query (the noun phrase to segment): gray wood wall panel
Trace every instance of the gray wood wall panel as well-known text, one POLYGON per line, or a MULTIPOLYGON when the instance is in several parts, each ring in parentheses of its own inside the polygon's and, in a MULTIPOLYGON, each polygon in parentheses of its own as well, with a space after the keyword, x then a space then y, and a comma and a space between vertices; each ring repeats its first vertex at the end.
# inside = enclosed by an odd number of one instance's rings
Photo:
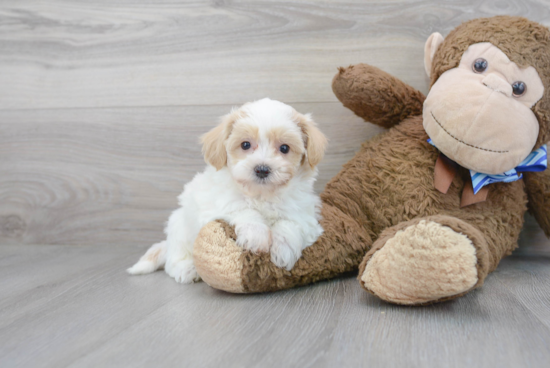
MULTIPOLYGON (((117 246, 123 244, 150 244, 161 239, 164 224, 170 212, 177 207, 176 197, 182 190, 183 184, 204 168, 198 137, 216 124, 220 116, 230 111, 231 105, 94 109, 0 110, 0 234, 0 244, 91 244, 102 243, 117 246)), ((350 159, 362 141, 383 130, 361 120, 337 103, 293 103, 298 111, 313 112, 314 118, 330 140, 328 152, 320 167, 320 177, 316 185, 317 191, 321 191, 325 183, 340 170, 341 165, 350 159)))
POLYGON ((422 63, 423 42, 433 30, 445 34, 462 21, 476 17, 507 13, 523 15, 550 25, 549 2, 539 1, 337 1, 267 1, 263 2, 247 1, 63 1, 2 1, 0 9, 0 244, 148 244, 162 237, 162 224, 176 204, 175 198, 182 187, 204 165, 196 139, 233 106, 267 96, 290 103, 299 110, 312 112, 331 141, 327 157, 320 167, 319 190, 356 151, 361 143, 381 130, 362 122, 339 104, 329 88, 337 66, 366 62, 380 67, 425 92, 428 86, 422 63))
POLYGON ((546 1, 522 0, 480 1, 474 0, 450 1, 427 1, 423 0, 330 2, 326 1, 193 1, 189 2, 173 1, 38 1, 3 1, 0 15, 3 21, 0 30, 0 85, 11 87, 0 89, 0 109, 190 105, 195 104, 235 104, 265 96, 291 103, 337 101, 330 90, 330 80, 338 66, 364 62, 379 66, 423 91, 428 88, 422 64, 423 43, 432 31, 445 34, 461 22, 476 17, 500 14, 514 14, 550 24, 550 10, 546 1))

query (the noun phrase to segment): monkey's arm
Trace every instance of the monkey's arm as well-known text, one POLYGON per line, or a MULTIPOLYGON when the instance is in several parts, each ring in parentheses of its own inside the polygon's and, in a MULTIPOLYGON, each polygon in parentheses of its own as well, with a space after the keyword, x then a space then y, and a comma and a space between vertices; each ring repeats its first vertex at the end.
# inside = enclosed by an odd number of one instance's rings
POLYGON ((344 105, 366 121, 388 128, 400 122, 409 116, 421 115, 425 95, 393 76, 375 67, 365 64, 359 64, 345 68, 339 68, 339 72, 335 76, 332 83, 333 92, 344 105))
POLYGON ((550 168, 542 172, 532 172, 524 173, 524 179, 528 195, 529 202, 528 206, 530 211, 536 219, 539 224, 544 231, 547 237, 550 237, 550 168))

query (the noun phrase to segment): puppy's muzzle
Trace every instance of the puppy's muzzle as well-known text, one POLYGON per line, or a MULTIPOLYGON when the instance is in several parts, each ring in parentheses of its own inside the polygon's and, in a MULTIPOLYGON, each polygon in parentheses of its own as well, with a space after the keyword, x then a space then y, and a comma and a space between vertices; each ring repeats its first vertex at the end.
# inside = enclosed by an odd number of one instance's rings
POLYGON ((264 165, 259 165, 254 168, 254 172, 255 171, 257 177, 261 179, 265 179, 270 173, 270 169, 268 166, 264 165))

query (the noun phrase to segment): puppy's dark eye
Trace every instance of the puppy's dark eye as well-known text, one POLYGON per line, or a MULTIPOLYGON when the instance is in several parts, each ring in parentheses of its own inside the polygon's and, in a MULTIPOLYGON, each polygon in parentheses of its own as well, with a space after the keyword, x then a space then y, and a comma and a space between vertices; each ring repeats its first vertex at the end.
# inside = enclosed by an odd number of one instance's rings
POLYGON ((477 73, 481 73, 483 72, 487 69, 488 65, 488 61, 482 58, 479 58, 475 60, 473 64, 473 70, 477 73))
POLYGON ((290 148, 288 145, 284 144, 280 146, 280 152, 284 153, 282 154, 287 154, 289 152, 290 148))
POLYGON ((246 141, 241 143, 241 147, 243 150, 247 150, 251 148, 251 146, 250 142, 246 141))
POLYGON ((524 94, 526 90, 526 86, 524 82, 520 81, 517 81, 512 84, 513 91, 513 95, 517 97, 518 97, 524 94))

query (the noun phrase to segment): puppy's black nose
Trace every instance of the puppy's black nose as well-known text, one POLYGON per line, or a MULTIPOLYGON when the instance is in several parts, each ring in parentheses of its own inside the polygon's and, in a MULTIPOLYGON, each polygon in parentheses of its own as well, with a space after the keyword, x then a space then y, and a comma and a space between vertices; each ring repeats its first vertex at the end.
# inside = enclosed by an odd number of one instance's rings
POLYGON ((270 169, 268 166, 264 165, 259 165, 254 168, 254 172, 255 171, 257 177, 263 179, 267 177, 270 173, 270 169))

